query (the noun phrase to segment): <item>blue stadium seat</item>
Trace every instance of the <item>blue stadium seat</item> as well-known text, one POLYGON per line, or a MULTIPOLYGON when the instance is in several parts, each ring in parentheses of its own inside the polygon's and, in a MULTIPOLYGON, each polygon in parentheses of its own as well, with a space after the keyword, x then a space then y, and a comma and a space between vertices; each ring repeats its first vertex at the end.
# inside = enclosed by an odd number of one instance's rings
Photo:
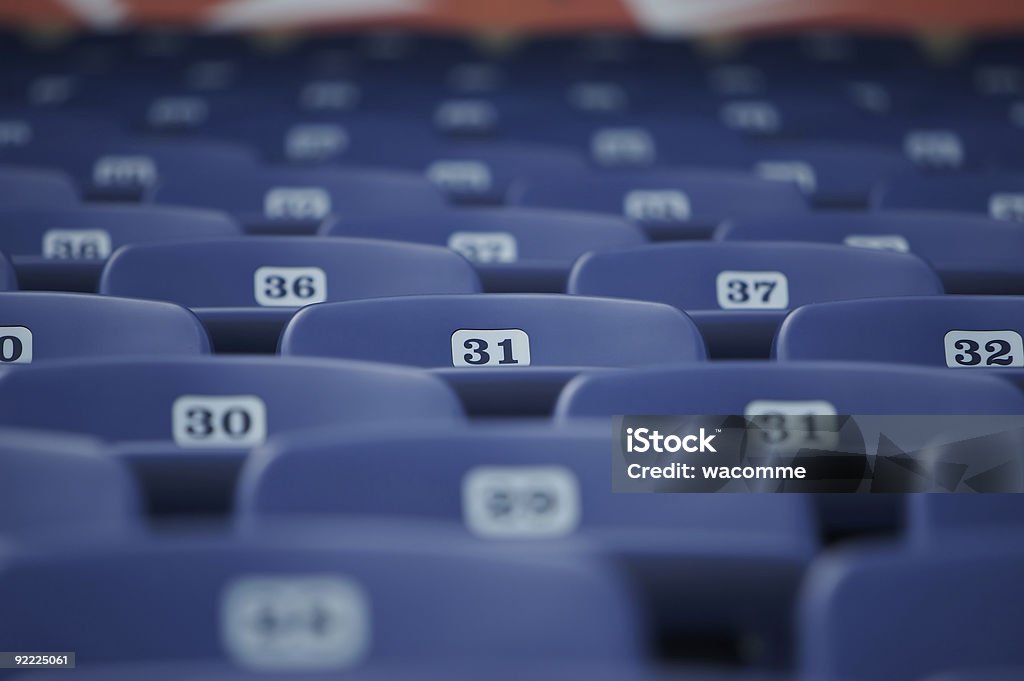
POLYGON ((506 201, 511 190, 517 183, 551 180, 586 171, 586 162, 582 156, 567 150, 550 146, 505 142, 461 142, 435 150, 428 156, 419 158, 414 169, 421 171, 455 203, 461 205, 500 204, 506 201))
POLYGON ((20 150, 38 145, 51 144, 63 141, 68 143, 112 137, 118 134, 120 126, 108 116, 96 113, 88 113, 80 111, 44 110, 28 107, 5 107, 0 107, 0 163, 6 163, 9 153, 20 153, 20 150))
POLYGON ((636 246, 647 242, 643 232, 625 220, 608 216, 572 212, 514 208, 490 209, 463 209, 393 217, 340 220, 327 225, 321 233, 325 235, 384 239, 445 246, 460 253, 473 263, 486 290, 490 292, 564 292, 569 270, 583 253, 636 246))
POLYGON ((728 241, 799 241, 843 244, 862 248, 914 253, 929 263, 941 277, 946 292, 959 294, 1024 293, 1024 268, 1013 254, 1024 248, 1024 231, 1014 226, 981 217, 934 212, 922 213, 894 211, 875 213, 821 214, 785 217, 751 217, 723 225, 716 233, 716 239, 728 241))
POLYGON ((102 538, 124 537, 141 530, 140 502, 135 483, 122 463, 108 455, 97 441, 81 436, 65 436, 35 431, 1 429, 0 434, 0 537, 0 542, 11 541, 18 545, 59 540, 87 542, 102 538))
POLYGON ((562 386, 584 366, 645 366, 704 360, 704 344, 694 324, 681 312, 665 305, 632 301, 549 295, 482 294, 470 296, 413 296, 309 306, 298 312, 282 333, 279 352, 284 355, 330 357, 386 362, 435 369, 455 387, 472 414, 548 414, 562 386))
POLYGON ((794 311, 780 327, 774 350, 778 360, 838 360, 914 364, 967 370, 974 369, 1006 376, 1017 382, 1024 382, 1024 324, 1021 317, 1024 306, 1024 297, 929 296, 922 297, 848 301, 810 305, 794 311))
MULTIPOLYGON (((823 557, 811 568, 804 588, 799 626, 802 678, 826 678, 841 681, 872 678, 899 681, 951 678, 940 675, 941 671, 1018 667, 1024 665, 1024 654, 1015 643, 1020 633, 1020 606, 1024 601, 1024 591, 1018 576, 1024 568, 1024 551, 1020 549, 1019 532, 1000 539, 976 526, 984 542, 962 535, 944 534, 940 540, 909 547, 903 544, 851 551, 823 557)), ((963 502, 984 500, 958 499, 963 502)))
POLYGON ((878 186, 872 201, 874 207, 881 209, 906 209, 965 212, 983 215, 999 220, 1024 221, 1024 176, 994 173, 986 175, 953 174, 949 175, 903 175, 890 178, 878 186))
POLYGON ((788 310, 811 302, 889 296, 942 294, 943 288, 937 276, 924 261, 911 255, 814 244, 768 243, 661 244, 614 252, 589 254, 580 259, 570 275, 568 293, 640 299, 670 304, 687 312, 699 326, 712 358, 761 358, 769 356, 773 336, 788 310))
POLYGON ((179 357, 53 361, 33 367, 7 369, 0 377, 0 423, 6 426, 88 433, 109 441, 160 441, 191 450, 244 451, 264 441, 268 435, 291 430, 395 418, 405 420, 427 419, 456 420, 462 413, 457 400, 441 380, 414 370, 356 362, 271 358, 179 357))
POLYGON ((56 206, 71 206, 78 203, 78 195, 71 181, 65 176, 58 172, 12 166, 0 166, 0 207, 37 206, 43 207, 56 206))
POLYGON ((31 364, 61 359, 134 355, 191 355, 209 352, 209 343, 205 329, 196 317, 186 309, 168 303, 76 294, 20 292, 16 293, 0 293, 0 366, 31 364))
MULTIPOLYGON (((211 127, 218 121, 242 118, 262 103, 258 95, 250 92, 200 92, 179 88, 166 88, 163 84, 141 85, 117 103, 117 109, 127 120, 133 129, 143 133, 182 136, 198 134, 211 127)), ((109 95, 97 89, 92 92, 94 97, 105 97, 109 95)))
POLYGON ((203 173, 233 176, 247 172, 257 164, 255 155, 247 149, 227 143, 204 140, 155 140, 124 137, 100 137, 92 139, 88 138, 63 139, 50 143, 39 143, 0 155, 3 162, 42 167, 63 171, 75 181, 83 198, 95 201, 141 201, 151 196, 161 182, 176 183, 175 178, 188 178, 202 168, 203 173))
POLYGON ((877 183, 895 175, 912 171, 913 167, 904 157, 888 149, 824 143, 798 142, 780 142, 755 148, 752 152, 756 159, 752 169, 760 178, 795 183, 817 208, 863 208, 867 206, 873 189, 877 183))
POLYGON ((599 114, 599 118, 578 113, 560 115, 553 111, 535 111, 519 117, 513 123, 503 125, 502 139, 561 146, 586 155, 595 168, 623 170, 671 166, 718 168, 735 167, 736 163, 749 157, 748 150, 738 135, 715 122, 693 117, 687 118, 676 113, 670 115, 617 113, 599 114))
POLYGON ((380 161, 407 158, 418 155, 441 144, 443 138, 431 129, 429 121, 410 119, 379 112, 341 115, 331 111, 314 114, 274 113, 245 121, 227 120, 209 130, 210 134, 243 143, 259 150, 264 159, 275 164, 285 163, 300 166, 322 166, 326 164, 365 165, 391 165, 380 161))
MULTIPOLYGON (((888 415, 1024 414, 1024 395, 1011 384, 993 377, 955 374, 936 369, 876 364, 806 362, 785 364, 770 362, 720 362, 680 367, 584 374, 568 384, 555 407, 555 417, 562 422, 622 415, 662 414, 683 416, 728 414, 755 415, 762 410, 799 416, 888 415)), ((821 494, 816 499, 823 525, 829 531, 893 531, 902 513, 899 495, 821 494)), ((838 480, 836 490, 849 490, 849 483, 858 481, 858 471, 852 468, 838 480)), ((867 461, 853 457, 842 462, 866 470, 867 461)), ((852 441, 846 450, 855 456, 867 443, 852 441)), ((785 431, 800 430, 784 422, 785 431)))
POLYGON ((241 236, 240 228, 228 217, 219 213, 186 208, 98 205, 82 205, 68 208, 41 207, 0 209, 0 249, 8 253, 13 261, 23 289, 75 291, 92 293, 97 290, 100 275, 108 257, 121 246, 129 244, 156 243, 241 236))
POLYGON ((668 170, 623 171, 613 173, 579 175, 523 185, 513 189, 509 202, 517 205, 609 213, 626 217, 643 227, 652 240, 707 238, 720 223, 727 219, 770 214, 801 214, 808 211, 807 202, 798 189, 789 184, 768 181, 739 174, 668 170))
POLYGON ((273 167, 254 167, 224 183, 216 170, 197 167, 192 174, 172 178, 157 187, 152 200, 157 203, 178 204, 218 209, 232 214, 247 230, 255 233, 288 234, 314 233, 327 218, 396 214, 443 209, 448 204, 441 192, 426 178, 409 173, 347 169, 337 170, 273 167))
POLYGON ((254 453, 243 471, 236 511, 244 532, 294 528, 318 522, 335 525, 366 519, 388 520, 411 529, 441 524, 488 542, 508 542, 514 547, 537 541, 550 550, 597 552, 625 562, 665 627, 683 628, 693 635, 724 629, 738 636, 756 636, 764 640, 763 657, 785 657, 785 626, 800 576, 815 550, 817 533, 810 499, 801 495, 608 494, 609 467, 612 439, 607 426, 565 428, 500 426, 403 430, 339 430, 279 439, 254 453), (386 492, 375 481, 388 480, 386 492))
POLYGON ((304 536, 248 541, 183 539, 160 542, 125 542, 122 546, 60 551, 21 556, 0 567, 0 595, 6 604, 0 636, 7 646, 34 650, 66 648, 74 643, 80 666, 204 663, 254 673, 306 674, 416 669, 433 664, 449 666, 489 664, 500 667, 527 659, 543 667, 585 660, 612 664, 641 663, 644 627, 619 578, 607 566, 582 557, 555 559, 525 552, 518 556, 441 535, 391 531, 372 526, 349 530, 344 539, 304 536), (63 603, 59 610, 37 607, 40 600, 59 589, 63 603))
POLYGON ((124 247, 109 260, 100 282, 101 294, 164 300, 191 307, 207 325, 217 351, 275 352, 280 330, 298 307, 313 303, 400 295, 472 293, 479 291, 479 281, 470 263, 448 249, 413 244, 355 239, 295 237, 248 237, 241 239, 124 247))
POLYGON ((823 137, 847 144, 859 144, 881 145, 900 152, 920 170, 931 173, 980 171, 1000 165, 1000 159, 1005 153, 1007 135, 1014 132, 1006 126, 987 125, 979 120, 959 121, 956 117, 927 115, 899 115, 883 117, 872 117, 863 125, 852 126, 844 119, 830 120, 826 117, 819 117, 817 129, 804 132, 817 138, 823 137))
POLYGON ((556 417, 563 420, 624 414, 676 414, 681 415, 744 414, 753 401, 818 401, 817 407, 839 415, 903 415, 1024 414, 1024 395, 1010 383, 991 376, 969 375, 922 367, 846 362, 717 362, 668 368, 652 368, 581 375, 566 387, 556 408, 556 417))

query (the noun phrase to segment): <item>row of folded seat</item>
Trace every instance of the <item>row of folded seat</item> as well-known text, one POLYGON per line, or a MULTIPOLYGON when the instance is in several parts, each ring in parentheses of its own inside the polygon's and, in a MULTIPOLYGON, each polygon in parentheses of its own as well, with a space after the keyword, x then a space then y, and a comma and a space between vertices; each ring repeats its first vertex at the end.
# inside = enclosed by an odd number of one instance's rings
MULTIPOLYGON (((781 142, 746 149, 732 166, 722 164, 719 145, 712 145, 707 158, 657 158, 653 141, 639 128, 595 127, 589 143, 597 160, 541 144, 504 141, 441 141, 425 149, 411 149, 395 138, 401 133, 388 129, 368 131, 368 146, 376 152, 385 149, 412 158, 335 164, 265 163, 244 146, 226 142, 123 135, 93 138, 73 131, 75 119, 64 116, 59 124, 66 131, 51 142, 0 147, 0 164, 10 168, 43 168, 62 174, 66 187, 54 179, 5 198, 4 203, 67 202, 77 196, 92 201, 145 202, 213 208, 232 214, 251 232, 308 233, 330 216, 406 214, 454 205, 514 205, 563 208, 623 214, 645 226, 655 239, 705 237, 716 219, 769 212, 800 214, 810 207, 883 210, 936 209, 977 214, 1003 220, 1022 219, 1022 176, 1015 170, 928 173, 892 154, 827 142, 781 142), (620 160, 631 153, 646 158, 647 162, 620 160), (215 181, 226 176, 233 180, 226 188, 215 181)), ((303 147, 350 135, 337 123, 294 125, 282 145, 303 147)), ((707 134, 681 123, 671 137, 707 134)), ((31 112, 0 124, 30 126, 31 112)))
MULTIPOLYGON (((279 355, 391 363, 427 369, 460 380, 507 386, 570 375, 588 367, 652 367, 703 362, 708 359, 700 326, 705 317, 696 312, 697 324, 689 315, 660 302, 546 294, 467 294, 457 295, 424 295, 389 297, 320 304, 285 313, 283 333, 273 336, 279 355)), ((731 313, 726 315, 704 314, 733 334, 760 325, 780 328, 771 345, 776 363, 812 360, 859 361, 980 370, 1021 383, 1024 300, 1010 296, 930 296, 868 298, 803 305, 788 314, 731 313)), ((8 368, 64 361, 210 354, 207 331, 197 316, 177 304, 108 296, 37 292, 0 292, 0 357, 8 368)), ((201 315, 249 327, 262 323, 276 329, 283 321, 275 310, 225 308, 199 310, 201 315)), ((525 411, 507 410, 507 415, 545 414, 543 400, 525 411)))
MULTIPOLYGON (((796 308, 847 302, 843 310, 880 310, 883 299, 913 296, 934 301, 897 303, 896 310, 915 310, 903 318, 920 337, 930 316, 923 305, 931 303, 951 322, 981 319, 1010 331, 1020 326, 1008 316, 1019 302, 1014 296, 947 295, 1021 292, 1024 273, 1015 255, 1024 237, 1018 229, 958 218, 896 217, 875 221, 848 215, 781 224, 776 233, 774 220, 730 225, 727 242, 645 245, 631 241, 629 228, 586 216, 530 212, 463 214, 433 225, 424 217, 420 244, 351 237, 227 237, 233 227, 215 217, 183 211, 151 214, 148 210, 94 208, 71 216, 104 227, 72 233, 47 227, 66 215, 58 211, 18 212, 4 216, 16 221, 0 240, 14 249, 10 261, 0 259, 0 284, 7 290, 42 280, 86 285, 103 295, 162 301, 187 307, 202 319, 218 351, 270 353, 291 348, 303 326, 332 320, 316 353, 436 367, 465 365, 435 340, 422 348, 434 352, 419 358, 396 343, 346 347, 337 335, 356 332, 375 340, 374 324, 400 324, 408 344, 428 334, 464 329, 522 329, 528 337, 543 325, 565 336, 560 354, 547 347, 539 356, 505 365, 638 365, 701 357, 724 358, 768 358, 781 322, 796 308), (648 331, 647 349, 622 352, 607 360, 587 354, 587 345, 628 342, 615 333, 620 315, 663 307, 681 309, 698 327, 702 338, 686 340, 699 346, 689 353, 648 331), (447 240, 499 234, 498 230, 532 255, 514 263, 472 262, 439 245, 447 240), (37 255, 39 248, 111 251, 111 239, 132 240, 140 217, 153 219, 146 236, 119 248, 108 259, 72 260, 37 255), (870 240, 910 239, 935 255, 927 262, 916 255, 843 246, 842 237, 870 240), (490 295, 479 291, 563 287, 571 296, 546 294, 490 295), (644 306, 606 301, 591 315, 584 311, 582 297, 629 299, 659 304, 644 306), (581 320, 534 317, 546 310, 571 309, 575 305, 581 320), (145 243, 146 237, 205 233, 206 239, 145 243), (834 243, 791 243, 784 236, 815 231, 814 238, 834 243), (622 247, 586 252, 586 244, 606 239, 622 247), (986 239, 993 250, 967 250, 974 238, 986 239), (746 242, 741 237, 759 238, 772 231, 782 240, 746 242), (421 301, 356 301, 429 295, 421 301), (558 286, 516 286, 516 282, 558 282, 558 286), (948 233, 971 234, 962 241, 945 238, 948 233), (364 310, 365 318, 347 316, 347 310, 364 310), (297 313, 300 308, 318 303, 332 304, 297 313), (441 318, 430 306, 452 311, 441 318)), ((23 297, 38 306, 36 318, 49 318, 51 308, 69 316, 50 323, 89 323, 90 308, 116 310, 115 302, 66 295, 23 297)), ((876 342, 876 359, 904 360, 913 354, 885 355, 915 346, 876 342)), ((789 356, 787 344, 799 326, 785 325, 774 354, 789 356)), ((831 342, 822 342, 814 357, 844 359, 831 342)), ((43 359, 79 354, 70 346, 43 359)), ((1018 358, 987 366, 1021 366, 1018 358)), ((467 365, 491 365, 486 361, 466 360, 467 365)))
POLYGON ((608 428, 583 422, 555 430, 530 426, 370 426, 320 430, 274 440, 248 460, 236 505, 236 525, 228 536, 187 535, 153 540, 140 525, 138 491, 110 446, 78 437, 3 430, 6 493, 0 499, 0 528, 8 538, 0 562, 0 590, 6 606, 0 636, 11 645, 76 649, 85 678, 241 678, 239 670, 296 675, 352 670, 394 678, 526 673, 539 678, 566 678, 592 670, 598 677, 675 678, 652 662, 652 631, 670 632, 691 657, 681 673, 724 679, 930 680, 951 669, 1004 669, 1021 663, 1016 642, 1021 591, 1020 506, 1015 495, 963 497, 918 494, 907 498, 907 529, 903 537, 820 554, 809 498, 802 495, 607 495, 608 428), (60 614, 38 603, 59 598, 60 614))
MULTIPOLYGON (((421 422, 445 429, 512 416, 538 416, 538 404, 552 405, 553 418, 527 419, 540 428, 555 428, 596 419, 608 428, 610 417, 623 414, 738 414, 754 420, 776 417, 764 429, 768 436, 800 442, 808 419, 852 414, 956 416, 1018 415, 1024 412, 1024 392, 1002 377, 937 368, 861 362, 683 362, 628 369, 555 366, 517 369, 446 369, 433 371, 372 362, 304 357, 262 358, 142 356, 42 362, 0 374, 0 424, 9 427, 91 434, 113 444, 143 484, 148 510, 156 518, 223 514, 230 509, 241 471, 252 450, 276 436, 329 427, 375 424, 401 431, 421 422)), ((902 522, 898 496, 825 494, 815 499, 815 520, 824 536, 896 531, 902 522)), ((851 493, 872 470, 871 456, 880 445, 866 435, 845 444, 857 474, 822 490, 851 493)), ((949 491, 978 491, 986 486, 968 476, 943 487, 949 491)), ((1012 465, 998 489, 1010 492, 1020 489, 1021 483, 1012 465)), ((21 346, 5 337, 4 351, 21 346)))

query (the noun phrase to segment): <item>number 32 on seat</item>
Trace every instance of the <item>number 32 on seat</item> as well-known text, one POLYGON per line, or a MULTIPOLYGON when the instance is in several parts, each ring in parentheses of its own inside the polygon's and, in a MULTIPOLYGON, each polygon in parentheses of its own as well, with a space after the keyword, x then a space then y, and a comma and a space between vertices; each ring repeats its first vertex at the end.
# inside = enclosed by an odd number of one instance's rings
POLYGON ((944 335, 945 360, 948 368, 1024 367, 1024 343, 1020 334, 1013 330, 951 330, 944 335))

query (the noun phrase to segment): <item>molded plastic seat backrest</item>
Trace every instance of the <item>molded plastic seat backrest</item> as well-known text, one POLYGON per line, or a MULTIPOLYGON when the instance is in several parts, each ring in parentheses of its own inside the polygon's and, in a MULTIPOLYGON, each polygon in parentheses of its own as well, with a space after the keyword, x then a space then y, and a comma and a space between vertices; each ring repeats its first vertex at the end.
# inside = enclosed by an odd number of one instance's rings
POLYGON ((35 206, 71 206, 78 203, 78 194, 69 179, 61 173, 34 169, 30 170, 12 166, 0 166, 0 207, 35 206))
POLYGON ((355 239, 248 237, 242 239, 125 247, 110 258, 100 284, 100 293, 171 301, 192 307, 296 307, 317 302, 427 293, 473 293, 479 290, 478 278, 467 260, 447 249, 411 244, 355 239))
POLYGON ((397 363, 434 368, 448 367, 605 366, 635 366, 704 360, 704 344, 696 327, 684 314, 668 306, 643 302, 550 295, 481 294, 470 296, 414 296, 311 306, 299 311, 282 334, 280 354, 347 358, 397 363))
POLYGON ((986 218, 952 213, 885 212, 852 214, 824 214, 808 216, 749 218, 721 226, 716 236, 727 241, 791 241, 833 243, 868 249, 910 252, 923 258, 942 276, 948 291, 955 293, 993 293, 1024 292, 1024 268, 1014 254, 1024 247, 1024 232, 1014 225, 986 218))
POLYGON ((776 341, 775 352, 779 360, 813 360, 817 359, 892 362, 964 369, 998 369, 1024 366, 1024 297, 1008 296, 928 296, 924 297, 844 301, 806 306, 791 313, 782 324, 776 341))
POLYGON ((623 220, 606 216, 570 212, 506 208, 502 209, 466 209, 392 217, 341 220, 330 225, 322 233, 326 235, 383 239, 445 246, 457 251, 476 264, 513 268, 517 263, 548 262, 563 264, 567 269, 579 257, 588 251, 633 247, 647 242, 644 234, 633 225, 623 220))
POLYGON ((314 229, 331 216, 382 215, 397 212, 403 213, 443 209, 447 205, 443 195, 425 178, 409 173, 384 171, 254 167, 250 173, 240 174, 226 184, 221 178, 198 167, 193 175, 172 178, 158 187, 154 195, 154 202, 214 208, 233 214, 245 227, 258 231, 284 231, 305 230, 311 225, 314 229))
POLYGON ((665 369, 643 369, 620 372, 597 373, 580 376, 566 387, 556 409, 556 416, 563 418, 611 416, 618 414, 669 414, 686 415, 717 414, 745 414, 754 402, 766 409, 765 401, 816 403, 805 410, 812 412, 823 410, 838 415, 969 414, 1024 414, 1024 395, 1009 382, 990 376, 969 375, 936 369, 875 364, 813 362, 787 363, 763 362, 722 362, 665 369))
POLYGON ((1024 176, 1007 174, 979 175, 924 176, 914 175, 899 176, 889 179, 880 185, 875 193, 873 204, 876 208, 889 209, 915 209, 969 212, 1001 220, 1019 221, 1024 220, 1024 176))
POLYGON ((91 204, 67 208, 41 207, 37 208, 0 210, 0 247, 12 257, 30 257, 58 262, 87 261, 100 263, 121 246, 129 244, 152 243, 241 236, 241 230, 231 219, 221 213, 183 208, 139 206, 112 206, 91 204))
POLYGON ((937 276, 922 260, 908 254, 888 253, 813 244, 783 244, 695 243, 651 246, 622 251, 587 255, 578 262, 570 277, 568 292, 577 294, 633 298, 667 303, 685 310, 728 310, 733 312, 783 310, 814 302, 883 296, 941 294, 942 288, 937 276))
POLYGON ((336 672, 361 666, 410 664, 533 661, 550 664, 575 660, 636 661, 641 654, 642 628, 620 581, 603 566, 583 558, 560 558, 492 551, 451 541, 451 536, 385 532, 374 526, 350 530, 344 542, 323 540, 251 543, 181 541, 25 556, 0 567, 0 595, 6 604, 0 636, 10 646, 58 648, 73 640, 78 655, 92 664, 158 661, 222 661, 253 672, 336 672), (38 607, 39 600, 59 589, 65 606, 60 612, 38 607))
POLYGON ((318 516, 391 518, 400 521, 439 521, 463 525, 468 532, 485 539, 555 539, 579 532, 616 542, 616 531, 631 532, 636 543, 650 532, 647 545, 654 551, 696 551, 701 539, 684 536, 686 527, 716 535, 715 541, 747 543, 752 558, 767 537, 796 555, 806 555, 816 543, 813 512, 808 499, 797 495, 771 495, 608 494, 609 466, 612 449, 611 433, 604 427, 555 428, 531 426, 472 426, 460 428, 417 428, 402 432, 380 430, 340 430, 278 438, 252 455, 242 476, 236 510, 244 527, 257 530, 265 522, 318 516), (390 482, 385 493, 371 481, 385 478, 390 482))
POLYGON ((190 311, 176 305, 159 302, 72 294, 22 292, 18 293, 0 293, 0 366, 31 364, 59 359, 137 355, 191 355, 208 353, 210 349, 207 333, 199 321, 190 311))
POLYGON ((377 420, 440 419, 450 421, 462 417, 456 398, 438 378, 408 369, 352 362, 274 358, 200 357, 195 358, 65 361, 6 371, 0 377, 0 423, 12 426, 88 433, 113 441, 140 440, 170 440, 185 448, 249 448, 260 443, 270 434, 288 430, 377 420))
POLYGON ((620 171, 604 174, 593 173, 534 183, 525 183, 511 194, 510 203, 527 206, 592 211, 624 216, 643 226, 651 237, 706 235, 723 220, 749 215, 782 214, 800 214, 808 211, 806 201, 797 188, 784 183, 774 182, 741 174, 652 170, 648 171, 620 171))

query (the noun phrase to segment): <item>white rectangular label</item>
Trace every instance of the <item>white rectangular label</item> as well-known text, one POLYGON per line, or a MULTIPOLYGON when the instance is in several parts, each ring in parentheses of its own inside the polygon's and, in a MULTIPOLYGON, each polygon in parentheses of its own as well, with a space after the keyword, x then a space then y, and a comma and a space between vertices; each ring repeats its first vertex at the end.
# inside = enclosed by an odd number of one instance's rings
POLYGON ((454 367, 488 367, 529 366, 531 362, 529 335, 520 329, 497 329, 483 330, 461 329, 453 333, 451 339, 452 363, 454 367))
POLYGON ((837 411, 834 405, 824 400, 765 400, 750 401, 744 411, 744 415, 755 429, 760 432, 761 445, 799 449, 813 447, 828 449, 835 447, 838 442, 838 426, 837 411))
POLYGON ((444 131, 481 131, 491 129, 497 123, 499 115, 497 109, 492 103, 480 100, 453 100, 440 103, 434 111, 434 125, 444 131))
POLYGON ((812 165, 802 161, 763 161, 756 164, 754 173, 766 180, 791 183, 795 185, 805 194, 813 194, 817 186, 816 174, 812 165))
POLYGON ((442 159, 431 163, 426 170, 426 177, 437 186, 447 191, 476 192, 485 192, 491 189, 493 180, 490 168, 483 162, 471 160, 446 160, 442 159))
POLYGON ((308 109, 328 109, 341 110, 352 109, 358 104, 360 97, 360 89, 355 84, 345 81, 316 81, 303 86, 300 96, 301 107, 308 109))
POLYGON ((609 128, 599 130, 592 136, 590 146, 592 160, 601 165, 608 166, 631 165, 652 165, 656 159, 656 143, 649 132, 641 128, 609 128))
POLYGON ((640 222, 676 223, 688 220, 691 216, 691 204, 687 195, 679 190, 667 189, 659 190, 631 190, 624 199, 623 208, 624 215, 629 219, 640 222))
POLYGON ((341 153, 349 146, 349 137, 347 132, 342 126, 327 124, 305 124, 293 126, 287 131, 285 139, 285 154, 288 159, 299 161, 319 161, 328 159, 341 153))
POLYGON ((157 168, 152 159, 144 156, 106 156, 98 159, 94 165, 92 175, 94 184, 103 187, 113 187, 133 186, 150 187, 157 181, 157 168))
POLYGON ((112 249, 112 242, 109 233, 103 230, 68 230, 56 229, 46 231, 43 236, 42 249, 43 257, 51 259, 90 260, 104 260, 110 256, 112 249))
POLYGON ((33 335, 29 328, 22 326, 0 326, 0 364, 27 364, 33 361, 33 335))
POLYGON ((1024 367, 1024 342, 1020 333, 1013 330, 951 330, 944 335, 945 358, 947 367, 957 368, 1024 367))
POLYGON ((264 266, 257 269, 254 274, 254 297, 258 305, 269 307, 297 307, 327 301, 327 280, 325 271, 317 267, 284 267, 264 266))
POLYGON ((991 196, 989 200, 989 215, 994 219, 1012 221, 1024 221, 1024 194, 1010 193, 998 193, 991 196))
POLYGON ((769 102, 755 101, 740 101, 727 103, 721 108, 720 117, 724 125, 733 129, 762 134, 778 132, 781 126, 781 116, 777 108, 769 102))
POLYGON ((626 109, 629 102, 627 93, 622 87, 614 83, 590 82, 584 82, 571 85, 567 94, 568 100, 574 107, 583 111, 598 112, 607 112, 622 111, 626 109))
POLYGON ((166 97, 155 100, 150 106, 147 113, 147 121, 150 126, 157 127, 197 126, 205 122, 208 114, 208 106, 206 101, 199 97, 166 97))
POLYGON ((964 163, 965 151, 961 138, 953 132, 945 130, 919 130, 908 133, 904 140, 904 152, 909 159, 920 166, 936 168, 958 168, 964 163))
POLYGON ((580 496, 576 476, 569 470, 559 466, 525 466, 493 467, 483 466, 468 471, 463 480, 462 491, 464 520, 468 529, 476 535, 487 538, 546 537, 560 537, 572 533, 579 525, 581 514, 580 496))
POLYGON ((481 263, 506 263, 517 262, 517 241, 513 235, 505 232, 455 232, 448 238, 448 248, 459 253, 472 262, 481 263))
POLYGON ((906 238, 900 235, 848 235, 844 240, 844 244, 851 247, 879 250, 885 250, 905 253, 910 252, 910 245, 906 238))
POLYGON ((19 120, 0 120, 0 148, 7 147, 15 147, 27 145, 32 139, 32 128, 27 122, 19 120))
POLYGON ((272 219, 307 220, 322 220, 331 212, 331 199, 327 191, 321 188, 273 188, 266 195, 264 201, 264 212, 266 217, 272 219))
POLYGON ((223 645, 228 655, 242 667, 263 671, 322 671, 348 668, 360 662, 369 651, 371 643, 370 600, 363 587, 349 578, 331 574, 315 575, 256 575, 239 578, 228 584, 221 596, 220 611, 220 629, 223 645))
POLYGON ((788 280, 784 273, 776 271, 722 271, 716 277, 716 288, 718 304, 723 309, 787 309, 789 305, 788 280))
POLYGON ((249 448, 263 443, 267 435, 267 417, 265 404, 258 396, 249 395, 225 396, 185 395, 176 399, 172 407, 172 431, 174 442, 181 448, 249 448))

